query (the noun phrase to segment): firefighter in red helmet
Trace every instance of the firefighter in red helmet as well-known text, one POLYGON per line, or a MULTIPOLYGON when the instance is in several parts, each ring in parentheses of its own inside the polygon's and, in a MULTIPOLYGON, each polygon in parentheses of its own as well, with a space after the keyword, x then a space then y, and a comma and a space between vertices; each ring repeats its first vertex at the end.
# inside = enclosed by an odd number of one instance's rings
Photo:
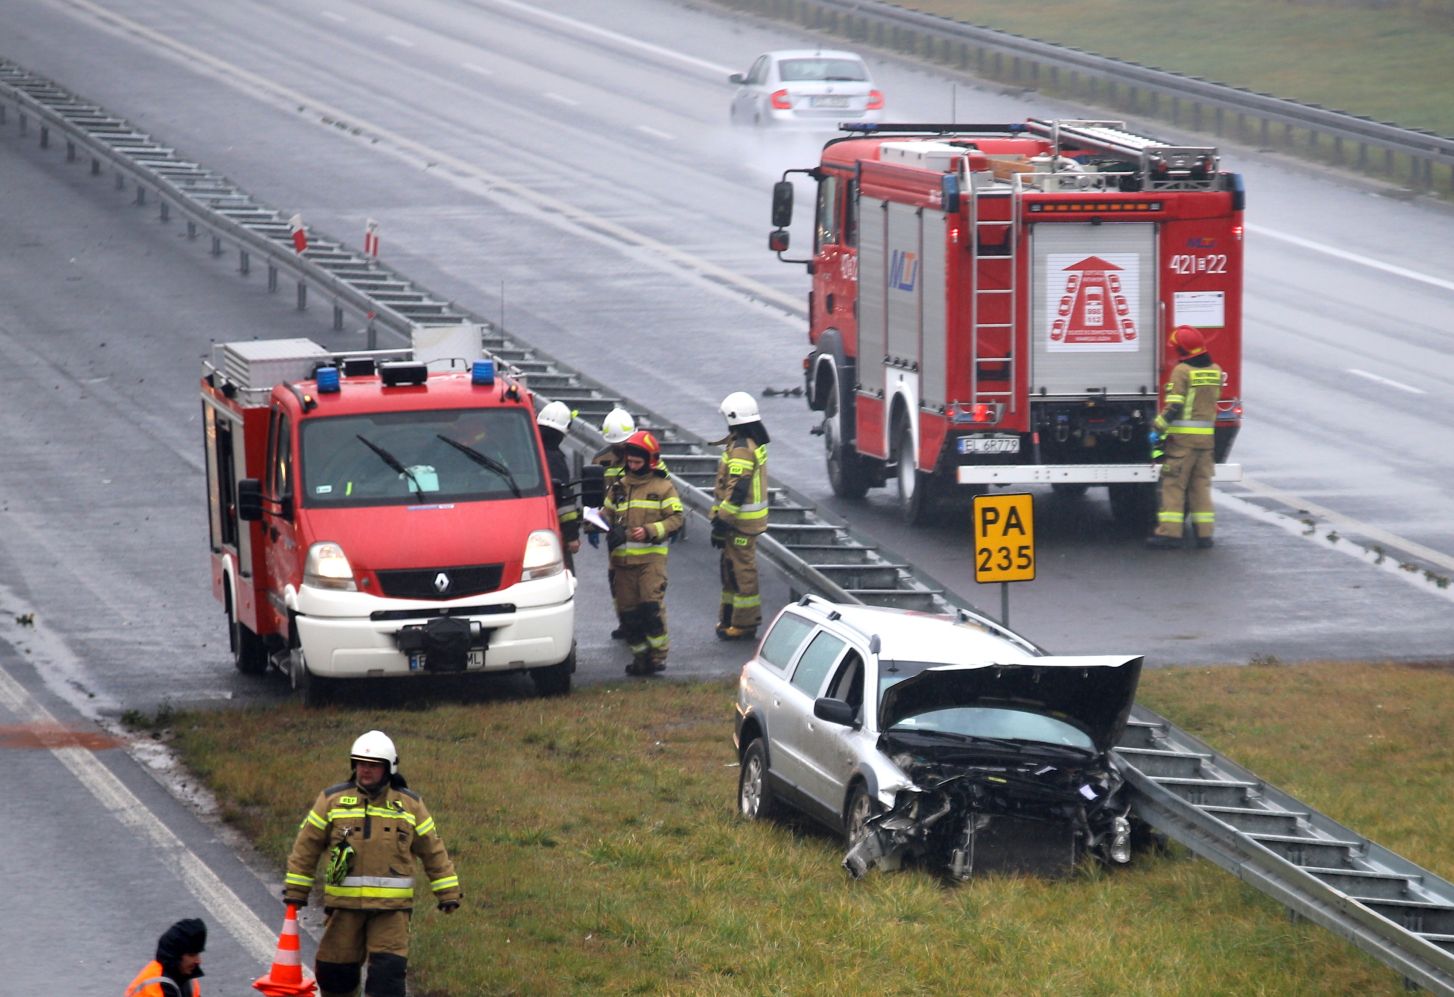
POLYGON ((1183 547, 1186 521, 1190 519, 1199 549, 1213 547, 1214 517, 1211 486, 1214 469, 1214 430, 1217 407, 1223 383, 1223 372, 1209 355, 1205 335, 1193 326, 1176 326, 1168 340, 1168 348, 1179 358, 1164 389, 1164 407, 1154 420, 1151 438, 1153 456, 1164 452, 1160 480, 1160 506, 1155 531, 1147 539, 1147 546, 1164 549, 1183 547))
POLYGON ((669 474, 661 464, 659 443, 653 434, 643 430, 635 432, 621 445, 624 471, 610 483, 602 513, 611 528, 610 545, 613 596, 633 658, 625 671, 632 675, 647 675, 664 669, 669 645, 664 611, 667 582, 668 538, 683 526, 684 507, 669 474))

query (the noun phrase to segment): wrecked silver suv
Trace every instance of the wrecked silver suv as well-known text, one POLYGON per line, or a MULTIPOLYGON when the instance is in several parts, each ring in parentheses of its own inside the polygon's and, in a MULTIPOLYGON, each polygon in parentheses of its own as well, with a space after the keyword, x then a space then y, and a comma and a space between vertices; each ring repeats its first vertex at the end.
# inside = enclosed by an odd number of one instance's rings
POLYGON ((741 670, 734 739, 740 756, 739 810, 746 819, 761 819, 784 803, 844 834, 850 846, 843 864, 853 875, 915 863, 960 880, 990 869, 1052 875, 1065 874, 1087 855, 1113 864, 1130 861, 1131 818, 1111 749, 1121 734, 1132 705, 1142 663, 1141 656, 1052 657, 988 619, 967 613, 950 616, 829 603, 811 595, 781 611, 753 657, 741 670))

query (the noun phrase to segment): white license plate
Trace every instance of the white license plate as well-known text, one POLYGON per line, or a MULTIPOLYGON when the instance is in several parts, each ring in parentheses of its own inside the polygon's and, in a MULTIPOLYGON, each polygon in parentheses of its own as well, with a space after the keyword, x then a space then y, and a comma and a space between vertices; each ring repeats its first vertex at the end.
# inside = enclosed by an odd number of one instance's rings
MULTIPOLYGON (((474 669, 484 667, 484 650, 471 649, 468 653, 468 659, 467 668, 474 669)), ((422 653, 409 655, 409 671, 419 671, 424 669, 425 657, 422 653)))
POLYGON ((849 99, 845 96, 815 96, 810 98, 810 104, 813 107, 832 108, 845 108, 849 106, 849 99))
POLYGON ((1018 454, 1020 450, 1020 437, 960 437, 959 442, 959 453, 964 454, 1018 454))

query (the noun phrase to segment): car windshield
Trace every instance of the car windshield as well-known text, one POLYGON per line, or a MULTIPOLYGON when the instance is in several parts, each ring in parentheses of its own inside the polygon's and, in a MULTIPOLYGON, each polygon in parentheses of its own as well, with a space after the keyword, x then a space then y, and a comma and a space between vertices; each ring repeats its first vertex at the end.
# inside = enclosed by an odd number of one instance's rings
POLYGON ((345 507, 490 500, 544 494, 545 486, 533 422, 523 407, 375 413, 305 420, 301 432, 301 462, 304 506, 313 507, 345 507))
POLYGON ((785 82, 826 81, 853 81, 866 82, 869 78, 866 68, 863 63, 852 59, 830 58, 796 58, 783 60, 779 66, 780 78, 785 82))
MULTIPOLYGON (((1040 713, 1000 706, 971 705, 939 702, 922 711, 902 717, 888 729, 892 731, 908 731, 951 734, 986 738, 1013 739, 1068 746, 1089 751, 1096 751, 1093 740, 1078 727, 1040 713)), ((879 674, 879 701, 881 705, 884 693, 896 684, 937 666, 937 662, 885 661, 879 674)))
POLYGON ((926 711, 900 720, 889 730, 956 735, 967 737, 1024 741, 1064 746, 1094 752, 1096 747, 1088 735, 1067 723, 1045 715, 1016 709, 978 706, 950 706, 926 711))

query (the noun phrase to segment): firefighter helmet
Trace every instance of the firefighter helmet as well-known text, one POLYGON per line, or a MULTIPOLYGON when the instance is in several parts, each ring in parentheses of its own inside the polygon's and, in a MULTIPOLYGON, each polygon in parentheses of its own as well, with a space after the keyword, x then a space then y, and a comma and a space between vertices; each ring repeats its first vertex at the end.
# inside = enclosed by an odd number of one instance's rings
POLYGON ((359 736, 353 744, 350 754, 351 761, 369 761, 380 762, 386 765, 391 776, 398 769, 398 755, 392 740, 381 731, 371 730, 359 736))
POLYGON ((572 414, 569 408, 563 401, 552 401, 542 408, 537 417, 538 426, 554 429, 564 434, 568 432, 572 421, 572 414))
POLYGON ((600 431, 608 444, 621 444, 636 431, 634 419, 627 411, 619 407, 615 407, 604 418, 600 431))
POLYGON ((1201 331, 1191 326, 1182 325, 1175 328, 1169 338, 1169 343, 1181 357, 1186 358, 1194 357, 1207 352, 1207 346, 1205 338, 1201 331))
POLYGON ((742 391, 736 391, 725 397, 718 409, 726 421, 729 427, 752 423, 760 421, 759 407, 752 395, 742 391))
POLYGON ((643 457, 650 468, 655 468, 659 465, 660 447, 655 435, 645 430, 640 430, 631 434, 623 443, 622 447, 628 457, 632 455, 643 457))

